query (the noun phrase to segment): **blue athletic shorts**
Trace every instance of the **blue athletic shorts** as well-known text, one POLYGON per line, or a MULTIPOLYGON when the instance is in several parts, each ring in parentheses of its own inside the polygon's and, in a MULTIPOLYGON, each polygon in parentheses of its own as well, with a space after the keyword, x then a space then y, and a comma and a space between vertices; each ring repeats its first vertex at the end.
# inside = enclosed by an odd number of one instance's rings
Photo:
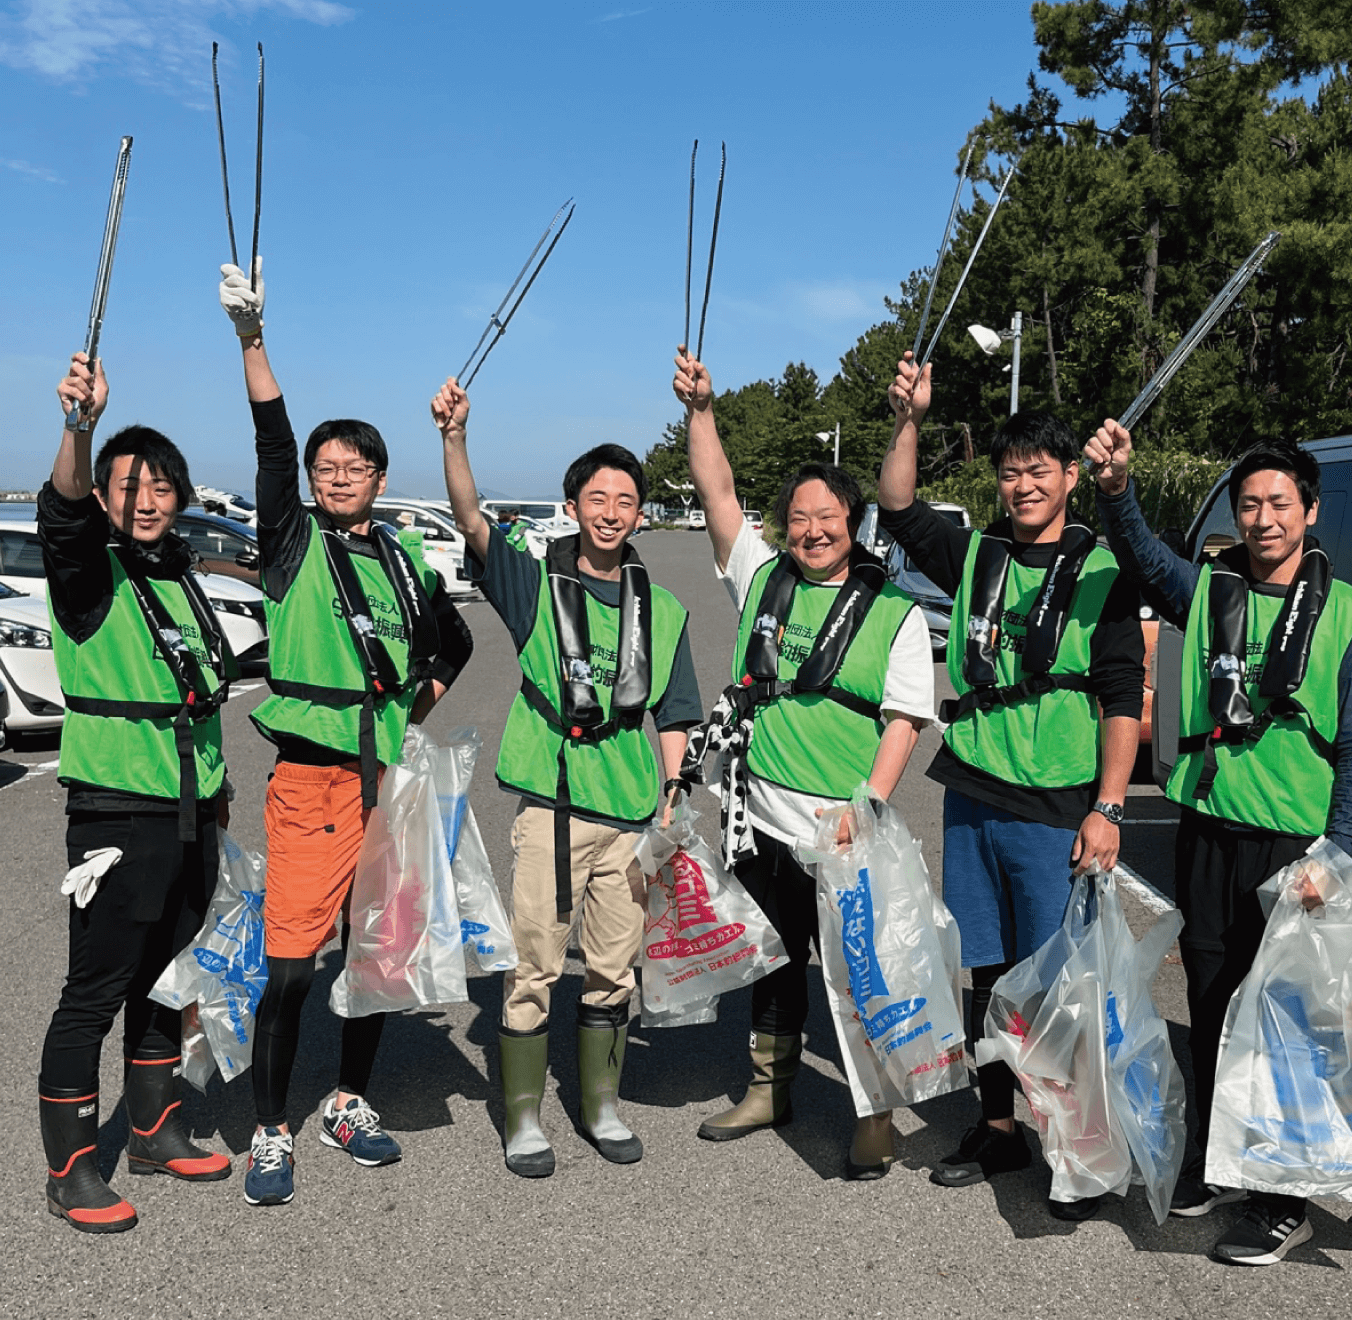
POLYGON ((979 967, 1024 960, 1050 938, 1061 924, 1070 894, 1070 854, 1077 831, 1028 821, 996 807, 977 802, 949 788, 944 796, 943 898, 960 927, 963 967, 979 967))

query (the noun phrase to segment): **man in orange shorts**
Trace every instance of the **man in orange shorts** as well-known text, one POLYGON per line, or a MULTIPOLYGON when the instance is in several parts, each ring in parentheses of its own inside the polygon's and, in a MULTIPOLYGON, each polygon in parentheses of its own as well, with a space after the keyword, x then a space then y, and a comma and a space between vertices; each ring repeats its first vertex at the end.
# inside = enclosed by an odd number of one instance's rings
MULTIPOLYGON (((473 648, 468 629, 414 542, 404 543, 372 517, 373 504, 386 487, 387 450, 374 426, 351 419, 322 422, 307 439, 304 461, 316 507, 308 510, 301 502, 296 442, 262 340, 263 282, 226 265, 220 299, 240 339, 256 432, 259 540, 270 637, 269 682, 272 692, 251 717, 279 752, 265 811, 269 853, 264 919, 269 982, 257 1009, 252 1070, 257 1118, 244 1193, 250 1205, 287 1203, 293 1196, 292 1138, 287 1121, 286 1094, 298 1043, 301 1011, 313 979, 317 954, 342 916, 344 948, 350 928, 347 905, 366 824, 383 767, 398 760, 407 723, 421 721, 463 668, 473 648)), ((324 1107, 320 1139, 369 1167, 396 1161, 402 1153, 364 1097, 384 1023, 383 1013, 344 1020, 337 1093, 324 1107)))

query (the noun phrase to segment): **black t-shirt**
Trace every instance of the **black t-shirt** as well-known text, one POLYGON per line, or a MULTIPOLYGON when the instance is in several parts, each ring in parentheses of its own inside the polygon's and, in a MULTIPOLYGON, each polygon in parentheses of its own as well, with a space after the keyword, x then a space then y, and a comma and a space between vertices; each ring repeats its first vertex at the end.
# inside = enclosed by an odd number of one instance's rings
MULTIPOLYGON (((377 549, 369 536, 346 532, 334 524, 322 510, 305 506, 300 495, 298 448, 282 398, 251 404, 256 432, 257 471, 256 488, 260 558, 264 572, 263 588, 274 601, 280 602, 296 578, 308 548, 312 515, 323 529, 342 533, 351 553, 378 559, 377 549)), ((439 579, 431 596, 432 611, 438 627, 439 645, 431 666, 431 677, 449 687, 467 663, 473 648, 471 633, 439 579)), ((290 763, 327 766, 351 761, 351 754, 290 735, 269 734, 278 747, 279 758, 290 763)))
MULTIPOLYGON (((1091 634, 1089 684, 1105 718, 1119 716, 1140 719, 1143 702, 1144 640, 1140 625, 1138 588, 1120 573, 1108 593, 1100 619, 1091 634)), ((1077 829, 1096 799, 1097 783, 1062 788, 1040 789, 1007 783, 960 760, 944 743, 927 772, 930 777, 956 792, 1034 822, 1077 829)), ((880 510, 879 524, 896 539, 922 572, 949 596, 957 594, 971 539, 977 531, 959 527, 918 500, 904 510, 880 510)), ((1025 544, 1013 540, 1007 518, 992 525, 991 532, 1011 539, 1013 559, 1025 568, 1044 569, 1049 566, 1057 549, 1056 542, 1025 544)))

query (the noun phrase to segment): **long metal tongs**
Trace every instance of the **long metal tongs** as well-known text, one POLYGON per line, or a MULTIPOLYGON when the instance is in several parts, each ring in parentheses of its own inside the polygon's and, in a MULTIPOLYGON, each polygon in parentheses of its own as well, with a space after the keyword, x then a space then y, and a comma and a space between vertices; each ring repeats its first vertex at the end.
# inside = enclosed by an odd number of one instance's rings
MULTIPOLYGON (((257 43, 259 57, 255 191, 251 258, 249 268, 251 290, 256 290, 257 276, 256 272, 261 208, 261 195, 263 164, 264 83, 264 57, 262 45, 257 43)), ((225 205, 232 264, 238 267, 239 263, 231 205, 220 90, 217 67, 218 43, 212 42, 212 72, 225 205)))
POLYGON ((974 145, 969 145, 967 149, 945 229, 941 240, 914 342, 912 356, 918 360, 928 322, 932 300, 949 244, 959 206, 962 190, 967 178, 974 145))
POLYGON ((1004 199, 1010 183, 1016 171, 1018 162, 1014 161, 1007 171, 996 198, 990 209, 973 249, 936 329, 918 365, 922 369, 930 360, 944 328, 965 285, 966 280, 1004 199))
MULTIPOLYGON (((92 372, 97 357, 122 211, 133 140, 131 136, 124 136, 121 140, 110 197, 88 323, 84 350, 92 372)), ((83 405, 76 405, 67 416, 65 424, 67 430, 86 432, 90 429, 89 412, 83 405)))
POLYGON ((467 390, 489 354, 506 331, 508 325, 552 253, 571 219, 575 209, 575 203, 569 198, 557 211, 531 253, 497 309, 490 317, 486 328, 458 376, 459 384, 467 390), (504 318, 502 312, 529 270, 529 278, 504 318), (537 255, 552 232, 553 237, 538 263, 531 269, 537 255), (496 328, 496 332, 485 348, 485 341, 496 328))
MULTIPOLYGON (((726 142, 721 144, 721 159, 704 292, 695 355, 696 360, 702 360, 702 349, 717 241, 726 166, 726 142)), ((698 142, 696 138, 692 151, 688 221, 686 278, 685 289, 685 325, 682 346, 688 353, 689 346, 691 311, 691 291, 696 165, 698 142)))

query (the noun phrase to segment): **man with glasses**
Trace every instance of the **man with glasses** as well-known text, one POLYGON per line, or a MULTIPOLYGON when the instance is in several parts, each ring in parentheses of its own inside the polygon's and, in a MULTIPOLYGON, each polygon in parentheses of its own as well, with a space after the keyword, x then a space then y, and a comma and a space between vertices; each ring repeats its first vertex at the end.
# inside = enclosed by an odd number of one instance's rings
MULTIPOLYGON (((350 930, 349 891, 382 768, 399 758, 407 723, 421 721, 454 681, 472 651, 471 637, 436 573, 423 562, 419 537, 402 539, 372 519, 373 505, 386 488, 387 450, 378 430, 363 421, 340 419, 320 423, 307 440, 303 458, 315 503, 309 510, 301 502, 296 442, 262 341, 263 282, 225 265, 220 299, 239 336, 256 431, 259 543, 270 636, 269 681, 273 693, 251 715, 260 732, 277 746, 278 758, 267 796, 268 873, 264 918, 269 980, 256 1014, 252 1071, 257 1117, 244 1193, 250 1205, 283 1204, 293 1198, 292 1137, 287 1123, 286 1094, 298 1043, 301 1010, 313 979, 316 956, 342 915, 344 948, 350 930)), ((368 1167, 389 1164, 402 1154, 364 1098, 383 1026, 384 1014, 344 1020, 337 1095, 325 1105, 320 1139, 368 1167)))

